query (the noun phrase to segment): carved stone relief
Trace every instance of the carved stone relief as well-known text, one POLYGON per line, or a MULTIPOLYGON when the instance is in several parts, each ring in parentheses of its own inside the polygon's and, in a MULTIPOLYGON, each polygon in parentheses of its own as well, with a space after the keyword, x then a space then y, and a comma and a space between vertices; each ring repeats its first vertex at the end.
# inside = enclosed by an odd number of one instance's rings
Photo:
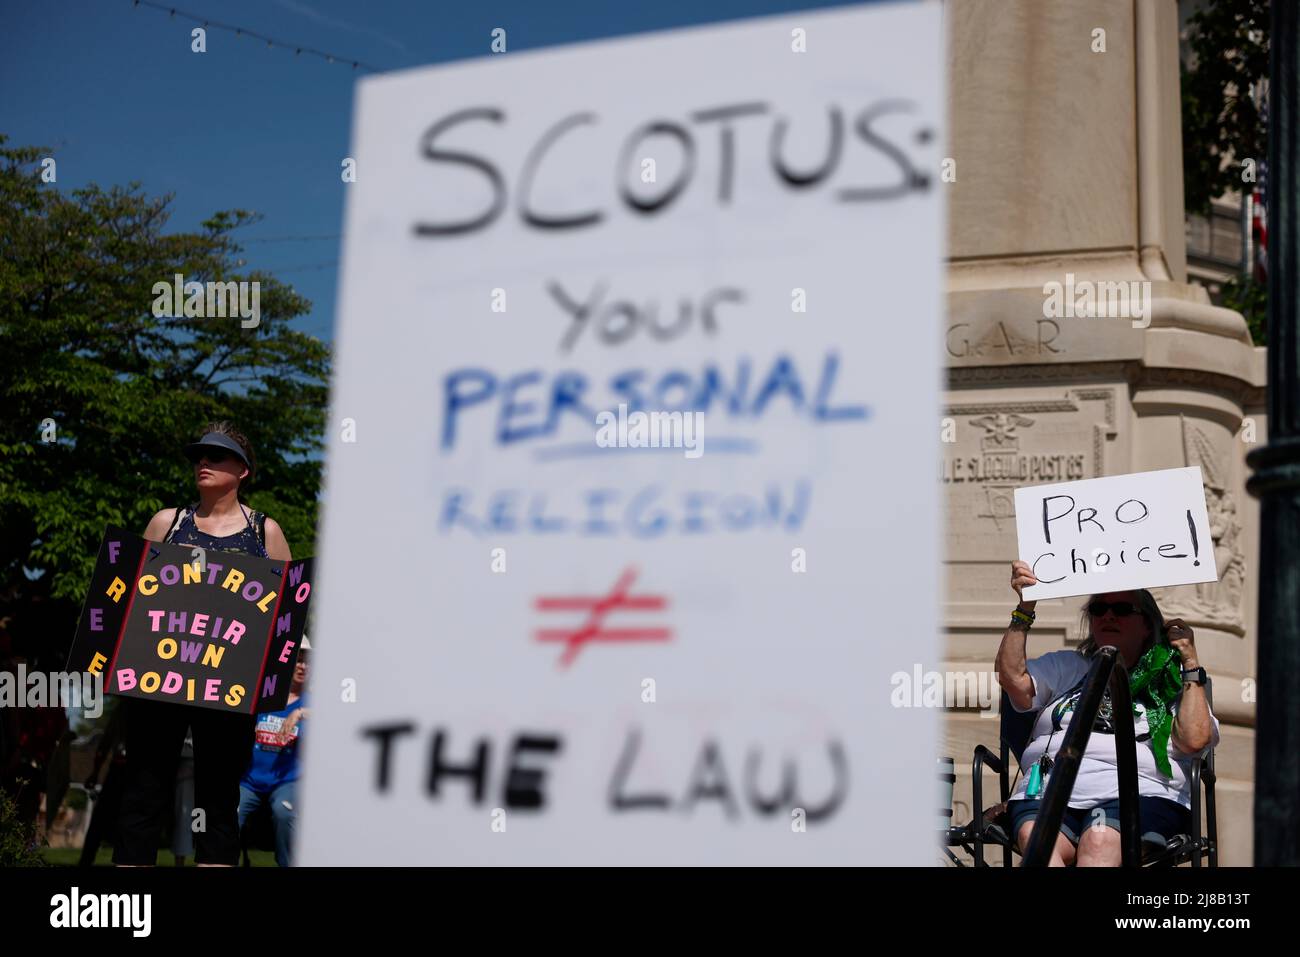
POLYGON ((1219 581, 1178 588, 1167 605, 1166 615, 1186 618, 1191 623, 1211 626, 1244 635, 1242 600, 1247 569, 1246 557, 1240 540, 1242 527, 1238 521, 1238 501, 1232 489, 1227 455, 1220 452, 1210 435, 1203 429, 1180 415, 1186 465, 1201 467, 1206 493, 1207 507, 1219 576, 1219 581))

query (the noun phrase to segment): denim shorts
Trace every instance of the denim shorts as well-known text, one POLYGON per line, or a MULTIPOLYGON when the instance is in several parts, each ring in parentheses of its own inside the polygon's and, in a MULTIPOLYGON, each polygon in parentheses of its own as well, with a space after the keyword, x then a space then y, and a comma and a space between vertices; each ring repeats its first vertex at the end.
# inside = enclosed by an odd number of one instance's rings
MULTIPOLYGON (((1172 836, 1190 832, 1190 811, 1177 802, 1157 797, 1139 796, 1139 825, 1143 841, 1165 845, 1172 836)), ((1096 822, 1121 831, 1119 801, 1117 798, 1088 809, 1066 807, 1060 831, 1071 843, 1077 846, 1084 829, 1096 822)), ((1023 823, 1037 818, 1042 804, 1041 798, 1009 801, 1007 807, 1011 823, 1011 838, 1015 841, 1023 823)))

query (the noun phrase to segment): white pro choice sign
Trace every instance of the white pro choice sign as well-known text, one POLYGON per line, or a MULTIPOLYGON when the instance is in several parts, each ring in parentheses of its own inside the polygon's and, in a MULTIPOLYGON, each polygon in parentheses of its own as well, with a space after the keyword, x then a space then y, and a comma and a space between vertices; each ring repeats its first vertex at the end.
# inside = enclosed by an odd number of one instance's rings
POLYGON ((1024 599, 1033 600, 1217 581, 1218 574, 1200 467, 1187 467, 1020 488, 1014 492, 1020 559, 1029 564, 1039 583, 1023 590, 1024 599))

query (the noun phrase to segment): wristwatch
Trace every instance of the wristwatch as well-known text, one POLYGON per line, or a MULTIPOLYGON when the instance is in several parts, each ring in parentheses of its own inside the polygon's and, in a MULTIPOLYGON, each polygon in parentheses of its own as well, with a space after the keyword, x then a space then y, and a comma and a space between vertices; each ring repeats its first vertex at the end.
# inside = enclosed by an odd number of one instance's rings
POLYGON ((1207 673, 1203 666, 1194 669, 1182 670, 1180 675, 1185 682, 1189 682, 1202 686, 1206 685, 1207 679, 1207 673))

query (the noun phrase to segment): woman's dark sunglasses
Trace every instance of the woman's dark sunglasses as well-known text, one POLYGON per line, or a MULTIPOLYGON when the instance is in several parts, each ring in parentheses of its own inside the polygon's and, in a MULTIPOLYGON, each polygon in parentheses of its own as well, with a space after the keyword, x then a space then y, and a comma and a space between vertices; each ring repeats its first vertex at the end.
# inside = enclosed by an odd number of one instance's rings
POLYGON ((230 457, 230 453, 217 449, 205 449, 199 452, 193 453, 188 456, 192 464, 197 465, 202 461, 205 460, 212 464, 221 464, 230 457))
POLYGON ((1102 617, 1111 610, 1117 617, 1124 617, 1139 613, 1139 609, 1132 602, 1116 602, 1110 603, 1103 601, 1094 601, 1087 606, 1087 610, 1091 616, 1102 617))

